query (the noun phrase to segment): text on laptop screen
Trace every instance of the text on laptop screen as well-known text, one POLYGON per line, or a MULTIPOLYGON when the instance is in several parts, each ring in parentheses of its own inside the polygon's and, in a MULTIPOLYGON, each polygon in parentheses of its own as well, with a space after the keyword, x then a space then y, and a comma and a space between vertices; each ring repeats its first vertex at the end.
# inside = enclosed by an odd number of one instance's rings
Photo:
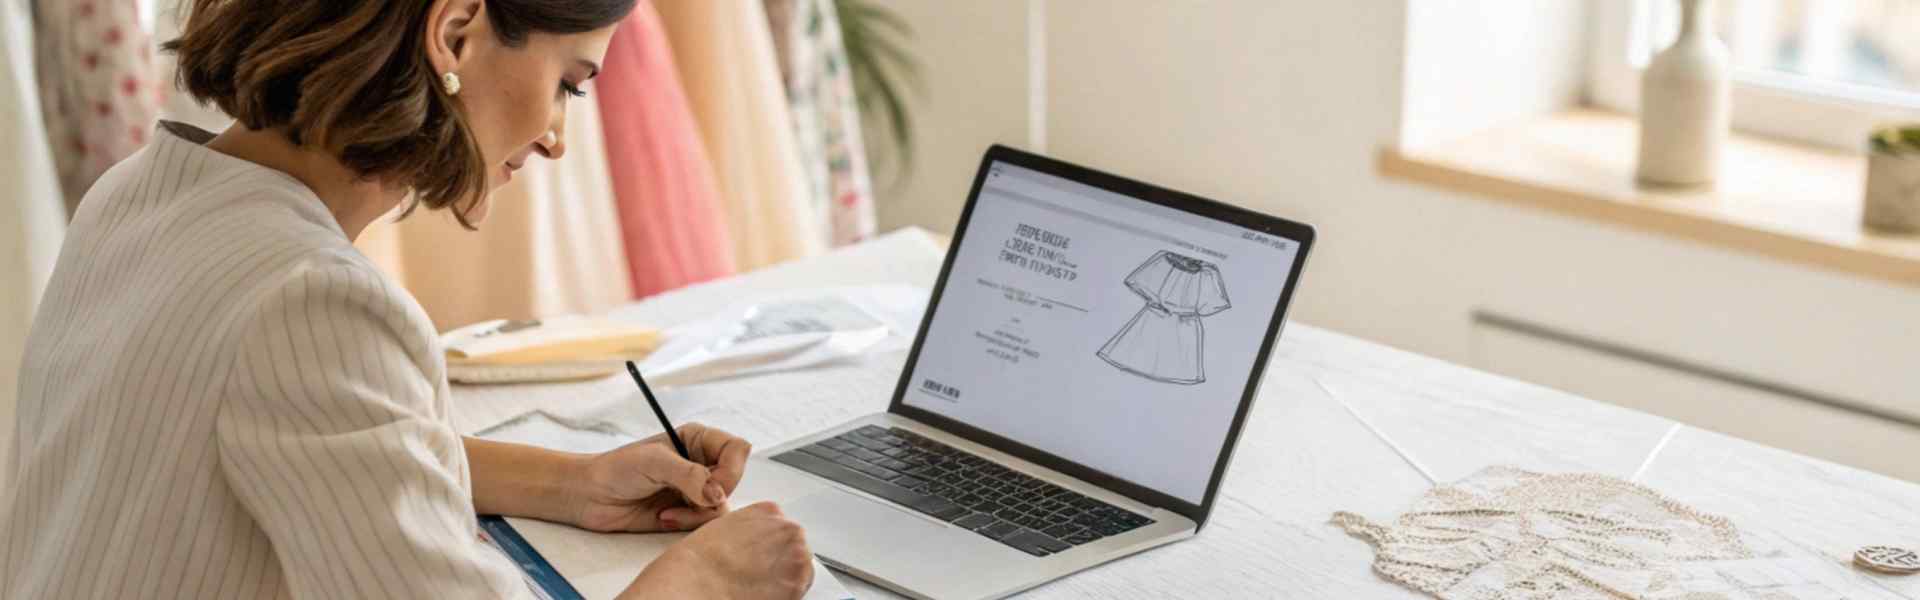
POLYGON ((977 199, 922 346, 903 402, 1195 504, 1201 503, 1240 400, 1251 381, 1252 367, 1288 280, 1298 246, 1297 242, 1004 163, 993 163, 977 199))

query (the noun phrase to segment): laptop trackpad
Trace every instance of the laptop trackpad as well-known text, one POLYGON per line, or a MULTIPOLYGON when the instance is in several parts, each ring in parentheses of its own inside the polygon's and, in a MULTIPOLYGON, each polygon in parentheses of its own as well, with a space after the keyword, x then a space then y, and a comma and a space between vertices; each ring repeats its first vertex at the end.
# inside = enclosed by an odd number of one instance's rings
POLYGON ((979 574, 981 569, 991 567, 991 563, 963 565, 1012 551, 976 534, 925 519, 907 509, 888 505, 840 490, 835 489, 812 494, 783 507, 790 517, 805 527, 807 539, 814 552, 850 569, 863 571, 900 586, 923 590, 947 589, 956 582, 946 580, 965 573, 979 574))

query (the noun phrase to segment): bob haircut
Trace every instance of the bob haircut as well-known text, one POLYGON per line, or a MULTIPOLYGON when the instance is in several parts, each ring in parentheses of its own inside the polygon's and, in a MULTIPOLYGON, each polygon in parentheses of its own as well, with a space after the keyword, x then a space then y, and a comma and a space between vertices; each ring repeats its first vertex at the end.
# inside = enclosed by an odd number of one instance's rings
MULTIPOLYGON (((179 57, 177 84, 200 103, 211 103, 250 129, 283 128, 294 145, 327 151, 362 178, 404 184, 414 192, 407 213, 422 204, 431 209, 450 208, 463 227, 474 229, 466 216, 486 193, 487 167, 460 104, 444 90, 426 55, 426 23, 430 0, 187 0, 189 13, 182 35, 162 46, 179 57)), ((596 30, 618 23, 633 9, 636 0, 484 0, 487 18, 503 45, 520 47, 532 33, 569 34, 596 30)))

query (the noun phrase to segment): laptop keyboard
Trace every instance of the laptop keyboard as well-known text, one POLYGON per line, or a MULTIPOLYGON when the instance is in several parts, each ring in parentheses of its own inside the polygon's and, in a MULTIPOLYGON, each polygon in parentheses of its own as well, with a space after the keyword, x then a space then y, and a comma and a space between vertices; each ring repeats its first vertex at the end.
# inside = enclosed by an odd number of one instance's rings
POLYGON ((1035 556, 1045 556, 1154 523, 1151 519, 1018 472, 988 460, 903 429, 870 425, 772 457, 777 461, 938 518, 1035 556))

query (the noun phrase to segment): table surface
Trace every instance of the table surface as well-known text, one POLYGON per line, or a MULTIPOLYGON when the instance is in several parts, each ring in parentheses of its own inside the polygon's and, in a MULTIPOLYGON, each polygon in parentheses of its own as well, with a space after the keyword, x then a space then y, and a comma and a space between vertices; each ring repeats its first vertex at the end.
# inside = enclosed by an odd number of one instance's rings
MULTIPOLYGON (((1845 570, 1855 549, 1872 543, 1920 547, 1920 485, 1833 464, 1292 322, 1282 334, 1208 526, 1196 538, 1124 559, 1030 590, 1027 597, 1177 598, 1284 597, 1347 598, 1416 596, 1371 572, 1373 550, 1327 522, 1337 509, 1390 520, 1436 481, 1450 482, 1492 464, 1549 472, 1595 472, 1633 480, 1704 511, 1725 515, 1741 527, 1775 534, 1845 570)), ((662 392, 662 402, 677 418, 727 428, 763 448, 885 408, 906 355, 893 352, 816 372, 723 380, 662 392)), ((903 230, 855 247, 649 298, 615 313, 618 318, 668 325, 704 317, 722 306, 761 294, 821 286, 905 283, 931 287, 943 257, 942 246, 922 230, 903 230)), ((534 408, 582 407, 632 395, 631 383, 618 377, 580 383, 454 387, 456 425, 472 433, 534 408)), ((1865 585, 1901 597, 1920 598, 1920 578, 1856 574, 1865 585)), ((864 599, 895 596, 842 574, 849 588, 864 599)))

